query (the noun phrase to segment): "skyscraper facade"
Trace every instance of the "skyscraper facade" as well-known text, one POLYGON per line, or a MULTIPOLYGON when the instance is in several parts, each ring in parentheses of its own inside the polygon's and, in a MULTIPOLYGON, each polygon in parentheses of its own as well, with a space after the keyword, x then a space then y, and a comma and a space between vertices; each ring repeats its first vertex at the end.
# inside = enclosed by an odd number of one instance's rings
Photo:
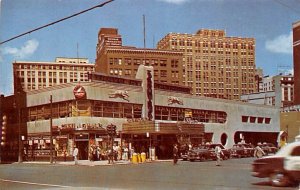
POLYGON ((94 72, 94 64, 89 63, 88 59, 84 58, 67 58, 59 57, 53 62, 45 62, 23 61, 17 61, 13 63, 14 87, 14 91, 16 92, 21 89, 26 92, 27 91, 35 90, 44 88, 60 84, 68 83, 73 82, 88 81, 88 73, 94 72))
POLYGON ((183 52, 183 83, 193 89, 193 94, 203 96, 239 100, 241 95, 256 92, 257 90, 255 56, 255 38, 227 37, 224 30, 217 30, 201 29, 195 34, 168 33, 168 34, 158 42, 157 48, 161 50, 174 50, 183 52))
POLYGON ((114 28, 101 28, 98 34, 98 42, 96 50, 97 53, 96 58, 95 71, 115 76, 121 76, 131 78, 135 78, 139 65, 153 66, 154 70, 155 82, 167 83, 177 85, 183 85, 183 72, 182 63, 183 53, 179 51, 171 50, 161 50, 144 48, 140 48, 125 46, 122 45, 122 37, 118 34, 118 30, 114 28))
POLYGON ((300 21, 299 21, 293 24, 293 53, 294 71, 294 94, 294 103, 295 105, 299 105, 300 103, 300 21))

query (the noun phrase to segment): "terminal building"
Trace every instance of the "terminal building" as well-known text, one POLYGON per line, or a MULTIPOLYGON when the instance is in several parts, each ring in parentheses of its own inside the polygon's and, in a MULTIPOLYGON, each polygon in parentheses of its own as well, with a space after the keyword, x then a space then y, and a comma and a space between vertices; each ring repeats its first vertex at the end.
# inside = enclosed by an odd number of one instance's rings
MULTIPOLYGON (((106 129, 111 124, 117 126, 117 137, 114 141, 122 146, 127 146, 137 152, 147 152, 149 148, 154 149, 158 159, 170 158, 172 154, 172 148, 173 143, 186 144, 198 144, 210 142, 221 143, 227 148, 231 148, 233 144, 243 142, 255 144, 263 140, 277 144, 278 135, 280 130, 279 123, 280 110, 272 106, 251 104, 243 102, 192 95, 190 87, 154 82, 154 67, 141 65, 137 72, 136 79, 113 76, 97 73, 89 74, 89 81, 77 83, 73 82, 31 91, 24 94, 24 102, 17 113, 21 113, 22 122, 15 122, 18 119, 11 119, 15 126, 21 125, 20 134, 22 143, 22 147, 29 157, 38 160, 49 159, 50 136, 54 138, 53 143, 59 157, 71 158, 75 144, 79 149, 79 159, 88 159, 89 146, 98 145, 104 150, 110 147, 110 141, 106 129)), ((18 145, 17 137, 5 143, 2 147, 8 151, 10 146, 18 145)), ((3 115, 14 115, 14 110, 4 110, 3 115)), ((17 97, 6 97, 12 100, 17 97)), ((6 127, 11 127, 9 122, 6 127)))

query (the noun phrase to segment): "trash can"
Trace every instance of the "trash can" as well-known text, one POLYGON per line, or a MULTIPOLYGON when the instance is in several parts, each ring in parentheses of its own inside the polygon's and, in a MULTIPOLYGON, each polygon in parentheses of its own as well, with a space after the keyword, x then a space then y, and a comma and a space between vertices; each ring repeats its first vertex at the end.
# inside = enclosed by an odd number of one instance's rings
POLYGON ((137 159, 138 163, 141 163, 141 154, 139 152, 137 155, 137 159))
POLYGON ((146 155, 143 151, 141 154, 141 161, 143 164, 146 160, 146 155))
POLYGON ((135 153, 133 153, 132 158, 132 163, 138 163, 138 155, 135 153))

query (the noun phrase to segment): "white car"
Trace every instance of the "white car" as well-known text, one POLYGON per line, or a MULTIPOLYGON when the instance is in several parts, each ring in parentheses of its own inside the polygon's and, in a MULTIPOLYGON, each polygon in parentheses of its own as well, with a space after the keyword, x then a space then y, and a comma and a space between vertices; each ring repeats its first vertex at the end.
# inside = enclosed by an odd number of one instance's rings
POLYGON ((294 183, 300 183, 300 142, 293 142, 280 149, 275 155, 265 157, 257 159, 253 162, 252 167, 253 165, 252 172, 252 176, 262 178, 269 177, 271 182, 273 186, 285 186, 290 185, 294 183))

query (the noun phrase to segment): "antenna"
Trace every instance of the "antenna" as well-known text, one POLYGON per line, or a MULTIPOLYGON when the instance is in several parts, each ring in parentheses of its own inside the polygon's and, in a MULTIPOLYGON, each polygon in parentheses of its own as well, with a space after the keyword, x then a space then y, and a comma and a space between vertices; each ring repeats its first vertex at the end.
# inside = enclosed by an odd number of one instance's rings
POLYGON ((144 65, 146 65, 146 35, 145 20, 145 15, 143 15, 143 34, 144 40, 143 38, 144 44, 144 65))
POLYGON ((143 15, 143 27, 144 41, 144 48, 146 48, 146 34, 145 21, 145 15, 143 15))
POLYGON ((77 59, 79 59, 79 49, 78 51, 79 47, 78 42, 77 43, 77 59))
POLYGON ((153 48, 155 48, 155 35, 153 35, 153 48))

